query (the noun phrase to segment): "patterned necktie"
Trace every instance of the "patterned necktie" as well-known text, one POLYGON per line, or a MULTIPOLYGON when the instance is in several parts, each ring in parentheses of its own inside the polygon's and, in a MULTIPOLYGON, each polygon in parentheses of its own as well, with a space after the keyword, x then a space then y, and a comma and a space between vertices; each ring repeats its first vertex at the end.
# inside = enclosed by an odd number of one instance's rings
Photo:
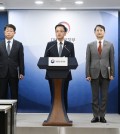
POLYGON ((59 58, 61 56, 62 52, 62 42, 60 42, 59 47, 59 58))
POLYGON ((10 53, 10 41, 8 41, 7 44, 7 52, 9 56, 10 53))
POLYGON ((99 41, 98 51, 99 55, 101 55, 102 49, 101 41, 99 41))

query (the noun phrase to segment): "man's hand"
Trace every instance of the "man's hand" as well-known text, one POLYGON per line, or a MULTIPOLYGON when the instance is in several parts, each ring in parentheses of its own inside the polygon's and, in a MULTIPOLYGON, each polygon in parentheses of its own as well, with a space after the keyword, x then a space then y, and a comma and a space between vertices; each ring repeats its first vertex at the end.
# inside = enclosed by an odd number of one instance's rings
POLYGON ((112 80, 115 78, 112 76, 111 75, 109 79, 112 80))
POLYGON ((86 79, 87 81, 91 81, 91 77, 87 77, 86 79))
POLYGON ((21 74, 19 76, 20 81, 21 80, 25 77, 21 74))

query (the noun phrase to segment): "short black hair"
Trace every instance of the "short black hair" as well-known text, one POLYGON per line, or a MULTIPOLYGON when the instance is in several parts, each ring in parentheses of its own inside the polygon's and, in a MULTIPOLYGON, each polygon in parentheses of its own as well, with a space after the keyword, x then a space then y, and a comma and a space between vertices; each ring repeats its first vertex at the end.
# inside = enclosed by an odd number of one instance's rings
POLYGON ((63 27, 65 32, 67 32, 67 28, 63 25, 61 24, 57 24, 55 27, 55 31, 57 27, 63 27))
POLYGON ((12 24, 7 24, 4 28, 4 32, 6 29, 7 28, 11 28, 15 31, 14 32, 16 31, 16 27, 12 24))
POLYGON ((105 27, 103 25, 99 24, 95 26, 97 27, 94 28, 94 31, 96 31, 96 28, 99 27, 103 29, 105 32, 105 27))

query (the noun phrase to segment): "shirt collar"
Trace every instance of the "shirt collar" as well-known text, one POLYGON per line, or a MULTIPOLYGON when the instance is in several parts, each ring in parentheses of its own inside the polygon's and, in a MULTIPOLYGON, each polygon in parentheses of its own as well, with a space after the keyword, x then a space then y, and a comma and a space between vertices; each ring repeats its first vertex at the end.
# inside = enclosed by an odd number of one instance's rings
POLYGON ((10 45, 13 44, 13 39, 10 40, 5 39, 5 43, 7 44, 9 40, 10 42, 10 45))
POLYGON ((104 39, 101 39, 103 40, 97 40, 97 44, 99 44, 99 41, 101 41, 101 44, 103 44, 104 39))
POLYGON ((62 41, 57 40, 57 44, 60 44, 61 41, 63 45, 65 41, 64 40, 62 41))

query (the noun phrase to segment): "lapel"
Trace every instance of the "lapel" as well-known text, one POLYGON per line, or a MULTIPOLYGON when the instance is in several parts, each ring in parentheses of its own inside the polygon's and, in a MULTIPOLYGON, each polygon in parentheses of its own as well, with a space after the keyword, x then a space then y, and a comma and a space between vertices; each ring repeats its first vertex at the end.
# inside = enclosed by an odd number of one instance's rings
POLYGON ((103 46, 101 56, 103 55, 107 46, 107 43, 104 39, 103 46))
POLYGON ((94 49, 92 50, 95 50, 97 56, 98 55, 100 58, 99 52, 98 54, 97 42, 96 40, 93 44, 94 49))
POLYGON ((1 45, 3 52, 7 55, 8 55, 5 42, 4 40, 1 45))
POLYGON ((55 45, 52 50, 54 53, 54 57, 59 57, 59 55, 57 45, 57 41, 56 39, 53 45, 55 44, 55 45))
POLYGON ((67 46, 67 42, 65 41, 64 40, 64 44, 61 56, 61 57, 65 56, 66 50, 66 48, 64 46, 67 46))
POLYGON ((13 53, 17 46, 17 45, 15 41, 16 40, 13 40, 12 49, 11 47, 10 55, 13 53))

